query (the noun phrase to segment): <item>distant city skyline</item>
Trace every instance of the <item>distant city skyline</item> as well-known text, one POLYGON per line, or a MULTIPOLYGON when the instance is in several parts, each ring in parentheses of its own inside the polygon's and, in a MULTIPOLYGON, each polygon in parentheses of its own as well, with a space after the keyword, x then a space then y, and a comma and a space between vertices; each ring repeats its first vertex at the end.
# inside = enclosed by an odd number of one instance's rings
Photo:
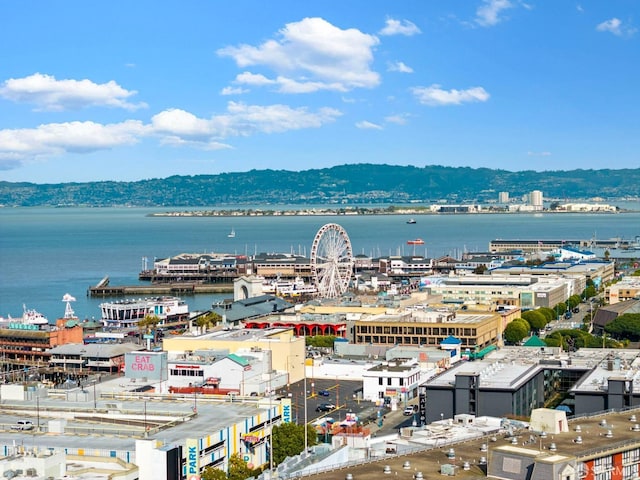
POLYGON ((131 181, 172 176, 242 172, 254 169, 303 170, 355 163, 506 169, 510 171, 639 168, 640 135, 636 119, 640 104, 640 68, 637 0, 563 2, 510 0, 410 1, 354 0, 348 3, 277 1, 265 6, 255 1, 215 2, 139 1, 124 5, 106 1, 24 2, 0 3, 0 55, 0 181, 48 183, 114 180, 131 181))

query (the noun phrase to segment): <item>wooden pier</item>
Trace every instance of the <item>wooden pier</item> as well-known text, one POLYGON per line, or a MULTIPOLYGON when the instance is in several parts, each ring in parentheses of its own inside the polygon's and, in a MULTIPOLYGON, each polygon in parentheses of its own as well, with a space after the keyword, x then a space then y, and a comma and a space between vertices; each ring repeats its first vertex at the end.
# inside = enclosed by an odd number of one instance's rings
POLYGON ((184 282, 143 285, 121 286, 110 286, 108 277, 104 277, 97 285, 88 288, 87 295, 93 297, 111 297, 133 295, 149 295, 153 296, 158 295, 187 295, 221 293, 233 293, 233 282, 210 284, 190 283, 184 282))

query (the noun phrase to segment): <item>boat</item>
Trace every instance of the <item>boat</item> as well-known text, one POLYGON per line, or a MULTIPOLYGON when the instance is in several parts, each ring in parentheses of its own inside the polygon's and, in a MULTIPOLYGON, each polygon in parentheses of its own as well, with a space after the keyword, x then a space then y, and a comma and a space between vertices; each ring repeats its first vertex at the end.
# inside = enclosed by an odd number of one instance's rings
POLYGON ((24 303, 23 305, 23 313, 22 317, 16 318, 11 317, 10 315, 6 318, 0 319, 0 323, 6 325, 10 324, 17 325, 17 324, 24 325, 29 325, 38 327, 44 325, 49 325, 48 319, 42 314, 38 312, 34 309, 28 309, 24 303))
POLYGON ((142 299, 128 299, 112 302, 108 302, 100 304, 101 316, 101 320, 105 327, 114 328, 136 328, 139 321, 143 319, 148 315, 156 316, 160 321, 159 326, 167 322, 177 321, 188 317, 189 311, 189 307, 187 303, 178 297, 166 296, 161 296, 142 299))
POLYGON ((407 242, 408 245, 422 245, 425 243, 422 239, 418 238, 417 239, 409 240, 407 242))
POLYGON ((235 238, 235 230, 232 228, 230 232, 227 236, 227 237, 231 238, 235 238))
POLYGON ((405 223, 410 224, 415 224, 417 223, 415 219, 413 218, 411 218, 405 223))

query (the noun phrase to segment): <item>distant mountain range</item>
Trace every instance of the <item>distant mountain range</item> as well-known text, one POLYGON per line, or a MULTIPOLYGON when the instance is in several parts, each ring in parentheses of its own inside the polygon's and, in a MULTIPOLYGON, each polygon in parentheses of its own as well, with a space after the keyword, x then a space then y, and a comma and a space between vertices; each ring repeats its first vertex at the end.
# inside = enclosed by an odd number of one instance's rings
POLYGON ((572 199, 640 197, 640 169, 549 171, 544 172, 528 171, 515 172, 482 168, 430 166, 421 167, 366 164, 351 164, 322 169, 311 169, 297 172, 280 170, 253 170, 248 172, 211 175, 183 176, 127 182, 108 181, 79 183, 43 184, 0 182, 0 206, 134 206, 197 207, 236 204, 259 205, 289 203, 293 204, 368 203, 392 204, 397 203, 445 201, 449 203, 495 202, 500 191, 509 192, 511 198, 518 198, 534 190, 541 190, 547 199, 572 199))

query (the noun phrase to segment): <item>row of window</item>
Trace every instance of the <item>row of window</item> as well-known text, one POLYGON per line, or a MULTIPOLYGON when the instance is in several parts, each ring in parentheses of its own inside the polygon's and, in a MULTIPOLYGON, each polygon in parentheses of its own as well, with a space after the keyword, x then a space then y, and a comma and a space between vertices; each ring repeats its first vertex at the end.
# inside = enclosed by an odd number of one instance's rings
POLYGON ((175 376, 187 376, 192 377, 196 376, 200 377, 204 377, 204 371, 202 370, 186 369, 170 369, 170 375, 175 376))
POLYGON ((359 325, 356 325, 356 334, 363 334, 406 335, 450 335, 471 337, 477 335, 477 328, 433 327, 399 325, 394 326, 384 325, 359 325))
MULTIPOLYGON (((420 337, 416 336, 410 337, 402 337, 370 335, 356 335, 355 340, 357 344, 376 344, 399 345, 438 345, 448 337, 420 337)), ((477 341, 475 337, 469 338, 462 337, 460 338, 462 346, 475 346, 477 341)))

